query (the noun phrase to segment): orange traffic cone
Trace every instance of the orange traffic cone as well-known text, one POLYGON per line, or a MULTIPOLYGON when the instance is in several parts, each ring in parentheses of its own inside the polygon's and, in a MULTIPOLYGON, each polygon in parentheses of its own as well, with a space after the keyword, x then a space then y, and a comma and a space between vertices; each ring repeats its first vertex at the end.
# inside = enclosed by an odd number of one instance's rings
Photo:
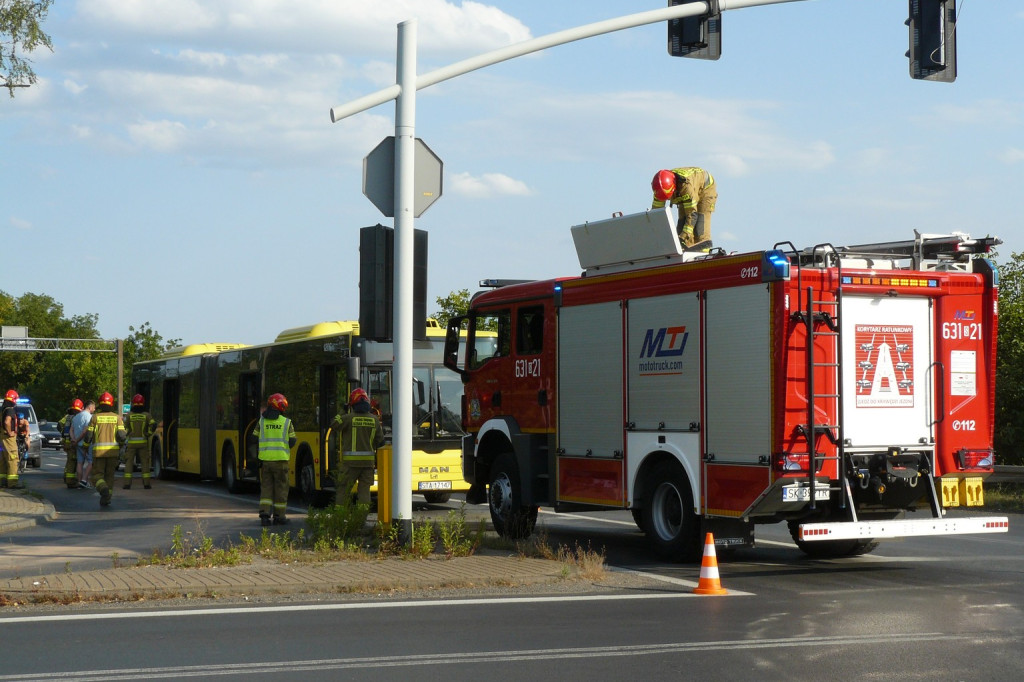
POLYGON ((713 535, 710 531, 706 534, 705 547, 698 585, 692 592, 703 595, 724 595, 728 593, 721 585, 713 535))

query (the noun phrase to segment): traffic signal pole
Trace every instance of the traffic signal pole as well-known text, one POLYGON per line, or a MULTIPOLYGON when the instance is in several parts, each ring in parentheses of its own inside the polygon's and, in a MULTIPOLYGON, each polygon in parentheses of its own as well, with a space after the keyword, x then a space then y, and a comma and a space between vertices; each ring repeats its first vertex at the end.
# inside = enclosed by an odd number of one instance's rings
MULTIPOLYGON (((394 213, 395 217, 393 335, 394 356, 391 491, 392 524, 398 528, 400 540, 407 544, 411 539, 412 517, 411 484, 413 348, 413 275, 415 108, 415 91, 484 67, 559 45, 616 31, 669 20, 706 14, 711 10, 708 2, 695 2, 611 19, 561 31, 499 49, 417 76, 416 71, 417 21, 413 19, 398 24, 396 83, 375 93, 331 109, 331 121, 335 122, 392 100, 396 100, 394 213)), ((718 12, 749 7, 795 2, 803 0, 718 0, 718 12)))

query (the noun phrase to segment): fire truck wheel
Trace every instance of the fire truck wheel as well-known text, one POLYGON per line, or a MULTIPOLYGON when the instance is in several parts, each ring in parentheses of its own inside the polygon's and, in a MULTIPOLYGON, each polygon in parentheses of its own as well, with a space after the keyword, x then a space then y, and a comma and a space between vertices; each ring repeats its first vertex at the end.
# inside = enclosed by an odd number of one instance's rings
POLYGON ((863 555, 872 552, 880 543, 873 539, 863 539, 807 542, 798 539, 800 521, 789 521, 789 527, 790 533, 798 548, 811 558, 825 559, 863 555))
POLYGON ((692 494, 688 480, 678 463, 666 461, 654 466, 644 487, 649 491, 643 511, 643 529, 658 554, 671 561, 692 562, 700 559, 702 551, 699 534, 699 521, 694 511, 692 494))
POLYGON ((630 510, 634 521, 638 528, 642 531, 644 530, 643 513, 643 508, 631 508, 630 510))
POLYGON ((505 452, 499 455, 491 467, 491 475, 488 490, 488 502, 492 522, 496 532, 502 537, 510 539, 523 539, 531 534, 535 525, 538 511, 537 507, 527 507, 521 504, 521 487, 518 468, 512 453, 505 452))

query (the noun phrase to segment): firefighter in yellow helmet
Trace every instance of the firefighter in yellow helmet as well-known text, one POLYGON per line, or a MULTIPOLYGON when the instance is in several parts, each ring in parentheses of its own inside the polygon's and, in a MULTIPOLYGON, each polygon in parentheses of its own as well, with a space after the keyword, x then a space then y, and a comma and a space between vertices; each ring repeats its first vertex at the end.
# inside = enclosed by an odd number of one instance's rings
POLYGON ((145 409, 145 398, 140 394, 135 394, 132 399, 130 411, 125 425, 127 432, 124 466, 124 478, 123 489, 131 489, 135 461, 137 456, 140 464, 142 481, 145 489, 151 489, 151 453, 149 445, 149 439, 156 430, 157 423, 145 409))
POLYGON ((348 504, 351 499, 351 491, 353 484, 357 484, 357 500, 359 504, 370 504, 370 489, 373 483, 376 464, 376 451, 384 443, 383 430, 380 420, 373 412, 370 400, 365 390, 357 387, 350 394, 348 404, 351 411, 335 416, 330 429, 339 433, 338 443, 341 451, 339 472, 336 483, 336 504, 348 504))
POLYGON ((668 202, 678 207, 677 233, 684 250, 709 250, 712 245, 711 238, 710 220, 718 198, 715 180, 708 171, 695 167, 684 167, 668 170, 659 170, 651 181, 654 194, 652 208, 662 208, 668 202))
POLYGON ((126 442, 127 436, 120 414, 115 409, 113 396, 105 391, 99 398, 97 411, 93 414, 85 433, 84 442, 89 445, 92 453, 93 464, 89 476, 89 482, 99 493, 101 507, 109 506, 112 495, 112 488, 118 463, 121 446, 126 442))
POLYGON ((13 390, 8 390, 0 408, 0 436, 2 436, 2 453, 0 453, 0 487, 20 489, 26 487, 19 480, 19 454, 17 438, 18 418, 15 406, 19 397, 17 392, 13 390))
POLYGON ((65 483, 69 489, 79 489, 79 480, 77 474, 77 458, 76 454, 77 446, 72 442, 70 433, 73 417, 84 409, 84 404, 81 400, 76 398, 72 402, 65 415, 57 422, 58 430, 61 435, 61 443, 66 455, 66 462, 64 475, 65 483))
POLYGON ((288 476, 290 453, 297 440, 293 424, 284 414, 288 407, 288 402, 285 396, 278 392, 268 397, 265 410, 249 437, 250 445, 255 441, 258 448, 261 487, 259 517, 263 526, 288 523, 286 511, 289 488, 288 476))

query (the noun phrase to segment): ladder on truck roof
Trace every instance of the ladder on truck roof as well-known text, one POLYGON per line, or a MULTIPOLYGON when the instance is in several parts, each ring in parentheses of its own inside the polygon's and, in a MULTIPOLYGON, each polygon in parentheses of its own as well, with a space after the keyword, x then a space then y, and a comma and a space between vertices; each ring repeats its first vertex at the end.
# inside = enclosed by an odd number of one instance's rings
MULTIPOLYGON (((1003 241, 997 237, 971 238, 968 234, 957 232, 946 234, 926 234, 914 230, 915 239, 867 244, 833 247, 827 252, 820 250, 820 245, 806 248, 801 251, 793 250, 800 265, 828 266, 826 262, 831 256, 852 266, 870 268, 925 270, 947 270, 970 271, 970 263, 972 255, 988 253, 1003 241)), ((791 248, 793 244, 786 242, 791 248)))

